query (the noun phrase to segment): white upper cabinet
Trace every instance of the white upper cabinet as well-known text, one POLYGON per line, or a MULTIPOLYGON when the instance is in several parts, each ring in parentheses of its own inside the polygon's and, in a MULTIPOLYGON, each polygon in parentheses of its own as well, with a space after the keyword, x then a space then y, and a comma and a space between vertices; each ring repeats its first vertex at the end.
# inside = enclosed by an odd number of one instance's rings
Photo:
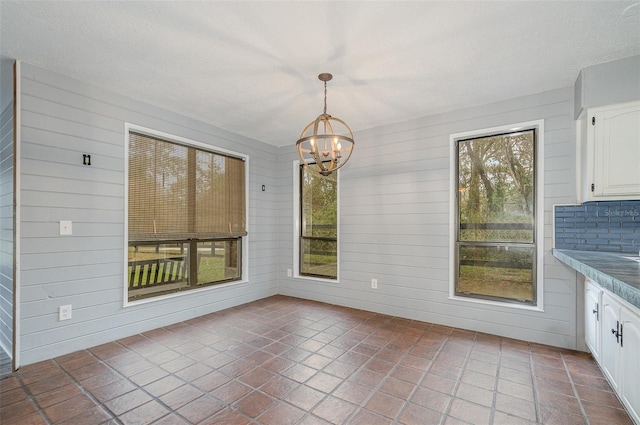
POLYGON ((582 201, 640 199, 640 101, 631 102, 588 109, 579 121, 578 132, 579 139, 581 168, 579 181, 581 186, 578 191, 582 201))

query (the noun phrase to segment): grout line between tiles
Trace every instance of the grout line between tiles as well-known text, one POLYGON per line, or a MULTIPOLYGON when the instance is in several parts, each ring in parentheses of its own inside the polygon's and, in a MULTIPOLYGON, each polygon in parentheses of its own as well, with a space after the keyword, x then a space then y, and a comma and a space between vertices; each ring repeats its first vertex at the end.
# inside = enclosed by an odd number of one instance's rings
POLYGON ((567 374, 574 396, 578 404, 582 415, 586 425, 590 425, 590 422, 585 410, 581 399, 578 393, 574 382, 569 369, 568 368, 563 354, 560 353, 564 369, 567 374))
POLYGON ((502 358, 502 343, 503 341, 501 337, 500 344, 498 352, 498 356, 496 368, 496 372, 494 384, 492 403, 490 414, 490 423, 493 423, 495 418, 496 404, 497 402, 498 388, 500 376, 500 369, 502 358))
POLYGON ((536 418, 536 423, 541 424, 541 415, 539 401, 539 397, 537 381, 535 371, 535 363, 532 351, 529 344, 529 353, 530 373, 532 381, 533 393, 534 403, 536 418))

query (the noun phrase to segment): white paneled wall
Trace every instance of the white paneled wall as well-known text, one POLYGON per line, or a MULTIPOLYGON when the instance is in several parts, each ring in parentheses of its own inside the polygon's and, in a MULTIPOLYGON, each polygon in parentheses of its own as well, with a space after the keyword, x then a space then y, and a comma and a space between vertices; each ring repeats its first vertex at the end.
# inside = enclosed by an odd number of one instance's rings
MULTIPOLYGON (((551 205, 575 202, 575 153, 572 88, 568 88, 356 132, 356 146, 350 162, 340 172, 340 283, 286 277, 293 264, 294 217, 293 162, 297 157, 294 143, 280 149, 23 63, 20 156, 21 231, 20 236, 20 360, 24 365, 278 293, 575 349, 576 345, 576 276, 551 256, 551 205), (126 122, 249 155, 249 281, 167 299, 124 307, 125 136, 124 126, 126 122), (544 210, 544 312, 449 300, 450 134, 540 119, 544 120, 544 210), (58 322, 58 306, 72 304, 73 320, 58 322), (59 220, 73 221, 73 236, 58 236, 59 220), (82 153, 92 154, 92 166, 82 166, 82 153), (370 279, 378 279, 378 290, 370 289, 370 279)), ((6 230, 6 168, 2 168, 2 251, 13 245, 6 230)), ((1 299, 12 285, 3 275, 9 273, 3 257, 1 299)))
POLYGON ((13 287, 14 280, 13 276, 14 268, 13 246, 14 238, 13 232, 14 228, 13 217, 14 173, 14 146, 13 139, 14 135, 13 102, 11 102, 0 115, 0 259, 0 349, 11 355, 13 347, 13 298, 14 294, 13 287))
POLYGON ((277 228, 278 200, 274 188, 276 180, 277 150, 272 146, 232 134, 216 127, 121 96, 24 63, 22 67, 21 166, 20 180, 21 188, 21 278, 18 285, 21 296, 21 364, 27 364, 103 343, 144 331, 275 294, 277 290, 277 228), (181 295, 173 298, 124 307, 125 209, 125 122, 249 155, 249 237, 249 272, 248 281, 181 295), (58 320, 58 306, 73 305, 73 319, 62 322, 58 320), (73 236, 58 236, 60 220, 72 220, 73 236), (82 165, 83 152, 91 155, 91 166, 82 165))
POLYGON ((573 90, 567 88, 497 103, 356 132, 356 144, 351 160, 341 169, 340 208, 340 283, 334 283, 288 278, 285 270, 292 267, 294 228, 291 162, 297 158, 293 144, 279 150, 278 190, 281 201, 279 226, 280 232, 280 292, 284 294, 436 323, 569 348, 576 348, 576 277, 551 256, 552 204, 575 201, 575 143, 573 116, 573 90), (482 129, 540 119, 544 119, 544 197, 544 226, 545 238, 544 311, 535 311, 453 300, 449 300, 450 134, 482 129), (370 278, 378 278, 378 290, 370 289, 370 278))

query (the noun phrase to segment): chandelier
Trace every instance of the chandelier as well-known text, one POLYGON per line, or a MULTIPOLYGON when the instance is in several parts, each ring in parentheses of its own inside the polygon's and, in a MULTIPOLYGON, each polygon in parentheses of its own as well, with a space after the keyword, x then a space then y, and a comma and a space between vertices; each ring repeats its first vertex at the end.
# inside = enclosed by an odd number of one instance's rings
POLYGON ((332 79, 331 73, 321 73, 318 77, 324 84, 324 109, 322 114, 304 128, 296 145, 302 163, 306 166, 310 164, 317 164, 320 174, 327 176, 344 165, 350 157, 355 143, 351 129, 344 121, 327 114, 327 82, 332 79))

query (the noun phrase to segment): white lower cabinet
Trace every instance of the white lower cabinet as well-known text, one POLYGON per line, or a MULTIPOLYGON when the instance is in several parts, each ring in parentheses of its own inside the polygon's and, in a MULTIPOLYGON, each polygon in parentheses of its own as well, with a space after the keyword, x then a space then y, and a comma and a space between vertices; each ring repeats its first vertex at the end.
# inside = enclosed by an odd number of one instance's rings
POLYGON ((601 367, 612 388, 622 401, 634 422, 640 425, 640 310, 617 296, 604 289, 591 280, 586 278, 585 285, 585 335, 586 343, 594 357, 601 367))
POLYGON ((621 313, 621 325, 623 328, 623 339, 621 351, 622 357, 619 370, 622 382, 622 399, 636 423, 640 424, 640 315, 637 310, 635 311, 624 309, 621 313))
POLYGON ((601 322, 602 328, 600 360, 600 364, 614 391, 620 394, 620 374, 619 372, 621 360, 620 339, 619 333, 620 315, 620 305, 607 293, 603 293, 602 298, 602 318, 601 322))
POLYGON ((600 310, 602 294, 602 290, 598 285, 587 279, 585 282, 585 341, 593 356, 598 362, 600 358, 600 341, 601 335, 599 327, 600 319, 600 310))

